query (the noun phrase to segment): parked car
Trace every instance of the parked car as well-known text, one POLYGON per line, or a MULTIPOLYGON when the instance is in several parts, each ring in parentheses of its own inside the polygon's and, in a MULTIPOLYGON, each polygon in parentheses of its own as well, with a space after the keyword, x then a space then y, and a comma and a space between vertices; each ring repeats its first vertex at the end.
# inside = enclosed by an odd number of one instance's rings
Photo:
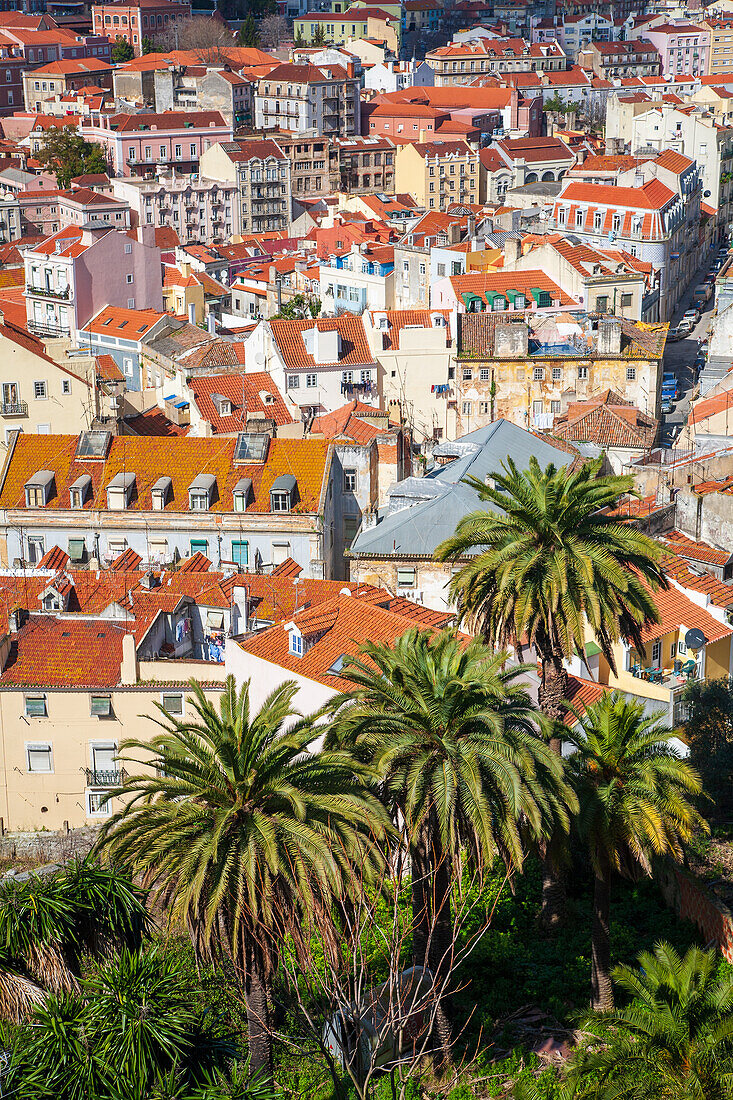
POLYGON ((712 270, 707 273, 703 280, 703 284, 710 286, 714 285, 716 277, 716 272, 712 270))
POLYGON ((701 314, 699 310, 695 308, 686 310, 681 321, 689 323, 690 330, 695 327, 699 321, 701 314))
POLYGON ((674 406, 672 401, 668 399, 663 398, 661 406, 661 411, 663 415, 669 415, 673 410, 674 406))
POLYGON ((682 320, 674 329, 669 330, 667 338, 667 342, 675 342, 686 338, 692 332, 692 327, 682 320))
POLYGON ((709 300, 712 295, 712 287, 706 282, 704 282, 695 287, 693 294, 693 302, 696 308, 700 308, 709 300))

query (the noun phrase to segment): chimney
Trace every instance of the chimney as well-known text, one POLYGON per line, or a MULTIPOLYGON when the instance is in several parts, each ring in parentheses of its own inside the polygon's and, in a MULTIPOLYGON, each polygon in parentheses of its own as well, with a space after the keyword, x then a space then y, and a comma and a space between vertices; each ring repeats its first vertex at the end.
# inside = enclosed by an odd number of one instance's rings
POLYGON ((122 660, 120 674, 120 680, 122 684, 130 685, 138 682, 139 678, 139 668, 135 638, 132 633, 126 633, 123 638, 122 655, 122 660))
POLYGON ((513 84, 510 90, 510 129, 518 129, 518 113, 519 95, 517 86, 513 84))
POLYGON ((506 269, 515 264, 521 256, 521 239, 508 237, 505 241, 503 249, 504 257, 504 268, 506 269))
POLYGON ((598 323, 597 346, 597 353, 598 357, 619 356, 621 349, 621 320, 615 316, 601 318, 598 323))
POLYGON ((11 633, 18 633, 29 617, 26 609, 19 606, 11 611, 8 617, 9 629, 11 633))
POLYGON ((196 310, 195 303, 189 303, 188 308, 188 319, 190 324, 196 324, 196 310))

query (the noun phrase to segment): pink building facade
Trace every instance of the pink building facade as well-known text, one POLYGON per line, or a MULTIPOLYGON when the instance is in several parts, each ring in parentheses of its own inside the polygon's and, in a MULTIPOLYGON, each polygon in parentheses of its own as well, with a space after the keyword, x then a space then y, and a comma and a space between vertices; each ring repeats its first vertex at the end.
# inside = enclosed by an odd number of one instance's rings
POLYGON ((87 140, 96 142, 105 148, 110 174, 121 177, 146 176, 155 174, 158 168, 175 169, 183 173, 197 172, 201 154, 214 143, 232 141, 233 132, 219 111, 168 111, 161 113, 98 115, 81 125, 80 131, 87 140))
POLYGON ((690 24, 663 24, 644 31, 644 37, 653 43, 661 56, 661 71, 663 76, 691 75, 697 78, 708 74, 710 50, 710 29, 701 26, 690 24))

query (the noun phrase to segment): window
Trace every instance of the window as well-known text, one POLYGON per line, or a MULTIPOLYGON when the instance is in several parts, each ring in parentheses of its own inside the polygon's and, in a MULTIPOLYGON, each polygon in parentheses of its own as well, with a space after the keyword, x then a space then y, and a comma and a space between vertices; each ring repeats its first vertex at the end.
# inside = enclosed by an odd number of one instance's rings
POLYGON ((52 747, 51 743, 26 743, 25 747, 26 753, 26 768, 28 772, 37 773, 53 773, 53 762, 52 747))
POLYGON ((349 385, 353 383, 353 371, 342 371, 342 384, 349 385))
POLYGON ((111 804, 108 800, 108 792, 104 791, 94 791, 88 790, 86 793, 86 812, 89 817, 109 816, 111 813, 111 804))
POLYGON ((462 378, 464 381, 468 381, 472 380, 472 369, 464 367, 462 370, 462 378))
POLYGON ((129 254, 128 255, 132 253, 132 243, 128 241, 129 242, 126 242, 124 246, 124 250, 125 254, 129 254))
POLYGON ((71 382, 68 380, 62 380, 62 394, 67 395, 71 393, 71 382))
POLYGON ((351 469, 344 469, 344 492, 357 492, 357 470, 349 468, 351 469))
POLYGON ((126 280, 127 284, 132 284, 134 281, 134 275, 131 273, 127 273, 126 276, 126 280))
POLYGON ((192 539, 190 542, 190 553, 192 557, 195 553, 200 553, 207 557, 208 549, 208 540, 200 539, 192 539))
POLYGON ((471 415, 471 401, 463 401, 462 404, 462 414, 466 416, 471 415))
POLYGON ((128 376, 133 376, 133 360, 130 358, 124 358, 123 362, 125 374, 128 376))
POLYGON ((161 705, 168 715, 175 717, 183 716, 184 712, 184 697, 182 693, 172 692, 163 692, 161 695, 161 705))
POLYGON ((34 398, 37 400, 45 400, 47 397, 47 385, 45 381, 34 381, 34 398))
POLYGON ((538 367, 533 368, 533 381, 540 381, 544 380, 544 368, 538 367))
POLYGON ((490 410, 489 402, 483 401, 479 401, 479 414, 484 415, 488 415, 490 410))
POLYGON ((621 297, 620 302, 622 308, 630 307, 632 304, 633 297, 631 293, 622 293, 621 297))
POLYGON ((411 588, 416 586, 416 569, 414 568, 404 567, 406 568, 398 568, 397 573, 397 588, 407 587, 411 588))
POLYGON ((249 563, 249 548, 248 541, 232 541, 232 561, 239 566, 246 568, 249 563))
POLYGON ((636 380, 636 368, 628 367, 626 371, 626 380, 631 382, 636 380))
POLYGON ((43 536, 29 536, 28 541, 28 561, 31 566, 38 564, 43 556, 45 551, 45 545, 43 536))
POLYGON ((111 696, 106 694, 101 695, 93 694, 90 699, 90 715, 100 717, 109 717, 112 715, 111 696))
POLYGON ((289 375, 287 379, 287 389, 291 390, 294 389, 298 389, 300 384, 300 379, 298 375, 289 375))
POLYGON ((578 366, 578 379, 588 379, 588 366, 578 366))
POLYGON ((554 400, 550 402, 551 413, 555 414, 559 414, 561 410, 561 402, 558 400, 554 400))
POLYGON ((306 388, 313 388, 317 387, 317 375, 312 373, 306 375, 306 388))
POLYGON ((652 665, 659 665, 661 657, 661 651, 662 645, 661 641, 655 641, 652 646, 652 665))
POLYGON ((543 414, 543 404, 542 400, 534 400, 533 403, 533 414, 535 417, 543 414))
POLYGON ((487 368, 481 368, 479 372, 479 377, 480 381, 484 381, 485 382, 490 380, 490 370, 487 368))
POLYGON ((25 717, 47 717, 46 695, 42 693, 40 694, 25 695, 25 717))
POLYGON ((273 567, 284 563, 290 555, 290 542, 272 542, 272 561, 273 567))
POLYGON ((607 312, 608 308, 608 296, 596 296, 596 311, 603 313, 607 312))
POLYGON ((292 654, 300 657, 303 653, 303 638, 301 633, 296 630, 291 630, 289 636, 289 652, 292 654))

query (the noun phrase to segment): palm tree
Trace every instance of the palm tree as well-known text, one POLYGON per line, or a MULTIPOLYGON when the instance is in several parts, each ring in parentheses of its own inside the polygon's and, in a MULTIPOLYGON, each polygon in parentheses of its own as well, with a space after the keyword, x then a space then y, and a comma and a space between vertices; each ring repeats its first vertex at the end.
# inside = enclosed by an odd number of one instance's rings
MULTIPOLYGON (((632 477, 600 476, 600 462, 588 462, 576 471, 549 465, 544 471, 533 455, 528 470, 521 473, 511 459, 485 483, 470 477, 467 482, 489 506, 464 516, 454 534, 436 549, 437 560, 464 563, 452 580, 449 591, 463 621, 497 647, 513 646, 521 656, 524 644, 535 650, 541 667, 538 702, 545 716, 555 725, 563 720, 568 692, 565 662, 576 652, 584 654, 587 639, 594 638, 615 672, 613 645, 621 637, 641 646, 642 626, 659 621, 651 589, 668 586, 659 566, 660 548, 647 536, 603 511, 614 507, 622 494, 633 491, 632 477)), ((549 928, 559 924, 563 897, 561 883, 551 864, 546 860, 543 888, 543 921, 549 928)), ((551 746, 560 753, 560 738, 552 737, 551 746)))
POLYGON ((579 799, 578 832, 587 847, 594 873, 592 948, 592 1007, 605 1011, 613 1006, 610 966, 609 910, 612 875, 618 874, 628 878, 651 873, 651 857, 665 855, 681 859, 683 842, 697 829, 707 827, 688 797, 701 792, 700 778, 669 743, 675 733, 663 724, 661 711, 647 717, 643 704, 609 692, 589 708, 568 738, 577 750, 570 758, 570 772, 579 799))
POLYGON ((82 970, 81 955, 86 950, 99 960, 115 948, 125 947, 138 950, 148 922, 142 892, 115 868, 102 867, 90 859, 72 861, 52 875, 32 875, 25 882, 11 879, 0 885, 0 1017, 19 1024, 37 1006, 43 1003, 47 992, 61 994, 76 991, 82 970))
POLYGON ((414 627, 390 645, 366 643, 360 657, 347 660, 339 675, 354 687, 333 702, 337 717, 327 734, 326 744, 348 749, 382 776, 385 800, 404 821, 412 868, 413 964, 428 965, 439 981, 450 967, 451 935, 451 892, 454 862, 463 848, 479 867, 490 866, 499 855, 510 869, 522 866, 525 835, 541 836, 553 827, 568 831, 570 814, 577 807, 560 761, 537 735, 532 704, 524 688, 515 682, 523 668, 504 669, 506 654, 493 652, 476 639, 467 644, 448 630, 434 635, 414 627))
POLYGON ((290 681, 270 693, 257 714, 250 713, 249 681, 238 691, 230 675, 218 711, 194 680, 189 704, 194 717, 178 721, 166 715, 157 724, 165 731, 150 741, 128 741, 122 748, 142 751, 147 772, 129 777, 119 792, 129 796, 129 802, 105 827, 101 841, 123 865, 134 868, 189 928, 197 958, 215 960, 229 956, 241 980, 246 1001, 251 1071, 271 1079, 273 1066, 270 1018, 271 984, 282 936, 288 933, 304 948, 315 922, 325 939, 328 934, 332 898, 344 895, 349 887, 353 860, 366 873, 380 866, 387 822, 383 807, 364 784, 365 770, 346 754, 336 752, 308 753, 315 735, 312 723, 291 708, 298 687, 290 681))
POLYGON ((733 974, 721 970, 715 952, 691 947, 682 958, 669 943, 660 943, 652 952, 639 955, 640 970, 621 965, 614 970, 614 981, 633 999, 625 1008, 587 1020, 585 1027, 588 1037, 574 1057, 569 1076, 569 1095, 581 1100, 726 1100, 733 1094, 733 974))

